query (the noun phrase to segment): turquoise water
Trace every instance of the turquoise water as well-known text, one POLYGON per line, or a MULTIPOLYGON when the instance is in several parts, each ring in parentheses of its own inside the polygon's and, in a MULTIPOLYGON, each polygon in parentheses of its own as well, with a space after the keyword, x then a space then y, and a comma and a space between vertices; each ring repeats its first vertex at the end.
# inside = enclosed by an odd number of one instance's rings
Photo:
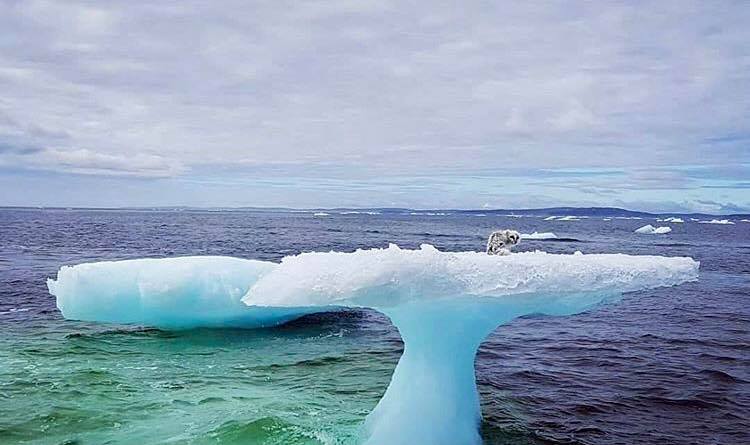
POLYGON ((313 315, 282 328, 259 330, 199 330, 172 332, 144 329, 104 327, 67 322, 60 329, 48 328, 34 331, 34 336, 6 331, 0 344, 0 393, 3 399, 3 415, 0 442, 38 444, 65 443, 100 444, 341 444, 354 443, 361 423, 383 394, 400 353, 400 341, 389 334, 387 320, 373 313, 353 312, 346 315, 313 315), (362 341, 362 336, 379 340, 362 341))

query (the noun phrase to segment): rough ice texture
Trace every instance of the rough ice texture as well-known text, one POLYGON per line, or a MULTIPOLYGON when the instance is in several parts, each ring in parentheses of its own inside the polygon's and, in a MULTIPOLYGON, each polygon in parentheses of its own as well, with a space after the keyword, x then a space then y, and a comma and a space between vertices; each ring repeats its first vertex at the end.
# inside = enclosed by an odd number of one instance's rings
POLYGON ((57 279, 48 281, 50 292, 57 296, 58 305, 66 318, 148 324, 164 327, 207 326, 269 326, 293 319, 306 313, 348 306, 371 306, 388 315, 404 339, 404 351, 385 394, 363 425, 361 441, 368 445, 430 444, 434 445, 481 444, 478 427, 481 415, 473 365, 477 347, 498 325, 529 313, 562 315, 578 313, 622 292, 677 284, 697 278, 698 263, 686 257, 629 256, 621 254, 557 255, 540 252, 518 253, 507 256, 492 256, 476 252, 444 253, 427 244, 416 250, 405 250, 392 245, 385 249, 362 250, 351 253, 308 253, 284 258, 280 264, 220 257, 198 257, 94 263, 60 268, 57 279))
POLYGON ((530 234, 521 234, 521 239, 536 240, 553 239, 558 238, 556 234, 552 232, 536 232, 536 231, 530 234))
POLYGON ((478 297, 512 298, 523 300, 522 294, 548 292, 559 295, 583 292, 615 291, 620 292, 678 284, 695 277, 698 263, 687 257, 633 256, 620 254, 562 255, 535 251, 496 257, 477 252, 442 252, 426 244, 415 250, 401 249, 393 244, 384 249, 359 250, 353 253, 313 252, 283 258, 282 263, 253 284, 242 301, 250 305, 267 306, 309 306, 332 305, 362 306, 379 308, 398 305, 412 300, 463 299, 478 297))
POLYGON ((655 227, 649 224, 639 228, 634 231, 635 233, 644 234, 665 234, 671 232, 672 230, 670 227, 666 226, 655 227))

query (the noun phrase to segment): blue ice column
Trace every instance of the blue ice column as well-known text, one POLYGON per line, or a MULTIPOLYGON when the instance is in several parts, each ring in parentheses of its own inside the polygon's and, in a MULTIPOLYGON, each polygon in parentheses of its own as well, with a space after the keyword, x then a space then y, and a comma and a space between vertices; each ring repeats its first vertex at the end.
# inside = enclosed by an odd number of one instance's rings
POLYGON ((479 398, 475 380, 474 361, 477 350, 483 340, 500 325, 520 316, 535 313, 562 315, 577 313, 608 297, 601 294, 575 294, 559 296, 536 294, 528 294, 496 298, 482 298, 464 297, 448 300, 410 302, 393 307, 379 308, 399 330, 404 343, 404 351, 394 371, 391 382, 379 403, 366 419, 362 433, 362 441, 367 445, 464 445, 481 444, 479 429, 481 418, 479 398))

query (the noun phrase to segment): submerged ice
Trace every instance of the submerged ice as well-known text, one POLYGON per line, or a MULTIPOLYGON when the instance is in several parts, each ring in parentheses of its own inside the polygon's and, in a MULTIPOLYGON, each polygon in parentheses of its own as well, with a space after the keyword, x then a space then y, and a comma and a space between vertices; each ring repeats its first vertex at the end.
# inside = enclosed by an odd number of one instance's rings
POLYGON ((344 307, 372 307, 388 315, 403 337, 404 351, 385 394, 366 421, 362 431, 362 441, 367 444, 480 444, 479 428, 480 412, 473 367, 476 351, 483 339, 499 325, 529 313, 558 315, 575 314, 627 291, 675 285, 697 278, 698 263, 686 257, 631 256, 622 254, 558 255, 539 252, 515 253, 508 256, 492 256, 475 252, 442 252, 427 244, 411 251, 392 245, 384 249, 360 250, 352 253, 312 252, 284 258, 280 264, 220 257, 192 257, 92 263, 60 268, 57 279, 47 282, 65 318, 98 321, 145 324, 162 327, 233 326, 259 327, 279 324, 311 312, 334 310, 344 307))

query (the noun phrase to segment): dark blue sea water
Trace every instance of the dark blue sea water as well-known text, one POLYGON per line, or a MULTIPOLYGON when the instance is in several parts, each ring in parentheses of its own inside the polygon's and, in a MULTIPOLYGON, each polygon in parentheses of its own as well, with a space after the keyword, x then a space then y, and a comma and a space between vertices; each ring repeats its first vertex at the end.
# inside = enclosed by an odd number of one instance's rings
POLYGON ((558 252, 653 254, 692 257, 701 262, 700 280, 676 287, 627 294, 619 302, 571 317, 525 317, 497 329, 483 344, 475 362, 484 419, 481 432, 487 444, 750 444, 750 223, 738 221, 733 225, 656 223, 655 219, 632 220, 592 217, 574 221, 546 221, 540 217, 480 216, 456 212, 439 215, 397 213, 363 214, 270 212, 11 210, 0 210, 0 444, 346 444, 355 442, 357 429, 384 391, 402 349, 399 335, 387 318, 371 310, 312 315, 278 328, 261 330, 203 330, 165 332, 144 327, 95 324, 63 320, 44 283, 61 265, 103 260, 190 255, 224 255, 278 261, 284 256, 306 251, 349 251, 394 243, 409 249, 426 242, 448 251, 483 250, 487 233, 496 228, 555 232, 560 240, 524 241, 516 249, 558 252), (633 230, 648 223, 673 227, 667 235, 638 235, 633 230))

